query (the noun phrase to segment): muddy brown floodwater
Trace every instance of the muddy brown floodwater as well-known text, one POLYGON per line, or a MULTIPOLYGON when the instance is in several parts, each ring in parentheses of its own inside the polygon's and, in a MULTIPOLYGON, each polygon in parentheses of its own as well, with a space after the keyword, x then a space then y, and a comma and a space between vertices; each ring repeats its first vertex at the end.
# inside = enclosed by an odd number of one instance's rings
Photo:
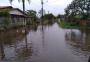
POLYGON ((24 31, 23 29, 14 29, 10 31, 6 32, 1 32, 0 35, 0 62, 88 62, 89 57, 90 53, 90 30, 86 29, 85 30, 83 29, 84 30, 76 29, 64 29, 60 27, 57 23, 54 24, 50 26, 43 26, 43 31, 41 26, 38 26, 36 30, 36 27, 35 30, 28 30, 26 37, 25 38, 24 31), (27 41, 25 41, 25 39, 27 36, 27 41))

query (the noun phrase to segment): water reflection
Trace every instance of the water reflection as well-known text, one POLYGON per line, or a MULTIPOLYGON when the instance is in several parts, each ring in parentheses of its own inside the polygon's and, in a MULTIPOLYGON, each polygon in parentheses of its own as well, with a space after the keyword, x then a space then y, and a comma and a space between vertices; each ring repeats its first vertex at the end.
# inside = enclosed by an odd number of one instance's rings
POLYGON ((18 28, 20 29, 14 29, 2 32, 0 32, 0 55, 1 61, 5 59, 6 60, 21 60, 19 59, 24 60, 24 58, 26 58, 32 55, 31 44, 32 43, 28 43, 28 39, 27 41, 25 40, 27 35, 29 31, 28 29, 26 34, 25 36, 23 28, 18 28))
POLYGON ((44 33, 45 29, 45 26, 42 26, 41 32, 42 36, 42 45, 44 48, 45 44, 45 31, 44 33))
MULTIPOLYGON (((83 50, 81 51, 86 51, 90 52, 89 51, 85 46, 90 45, 87 41, 89 42, 89 39, 87 40, 85 39, 90 38, 86 35, 86 32, 88 31, 84 30, 73 30, 75 29, 69 30, 65 30, 65 32, 64 31, 61 27, 60 29, 57 24, 52 25, 54 26, 49 26, 45 25, 43 26, 43 30, 41 26, 32 26, 28 27, 26 31, 27 31, 26 35, 25 36, 25 32, 24 28, 15 29, 9 30, 5 32, 0 32, 0 55, 1 59, 0 62, 2 61, 9 62, 61 62, 59 61, 66 62, 87 62, 85 61, 84 61, 80 58, 77 57, 70 52, 71 50, 66 47, 66 44, 67 42, 67 45, 72 46, 73 46, 72 49, 73 50, 77 52, 78 52, 82 53, 79 51, 83 50), (28 41, 25 41, 25 39, 26 37, 27 38, 26 40, 28 41), (66 40, 66 43, 64 41, 66 40), (64 36, 65 33, 65 37, 64 36), (87 45, 85 44, 87 43, 87 45)), ((89 31, 88 32, 89 34, 89 31)))
POLYGON ((36 32, 38 28, 39 25, 37 24, 33 25, 30 27, 31 30, 36 32))
POLYGON ((0 42, 0 51, 1 55, 0 53, 0 58, 3 60, 5 56, 3 43, 1 39, 0 42))
POLYGON ((89 62, 90 62, 90 55, 88 61, 89 62))
POLYGON ((80 30, 73 29, 69 30, 64 30, 66 31, 65 36, 66 43, 71 46, 73 47, 70 49, 74 50, 75 53, 75 51, 79 53, 76 54, 80 53, 81 55, 84 54, 85 56, 89 56, 90 52, 90 30, 85 30, 87 29, 83 30, 80 30))

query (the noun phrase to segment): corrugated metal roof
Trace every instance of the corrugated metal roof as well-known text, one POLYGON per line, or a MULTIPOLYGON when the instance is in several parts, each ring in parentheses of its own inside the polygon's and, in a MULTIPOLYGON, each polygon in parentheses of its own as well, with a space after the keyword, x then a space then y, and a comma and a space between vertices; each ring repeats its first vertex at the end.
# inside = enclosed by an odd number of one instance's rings
POLYGON ((14 7, 11 6, 0 6, 0 9, 12 8, 14 7))
MULTIPOLYGON (((27 16, 27 14, 21 10, 17 8, 13 8, 12 6, 0 6, 0 12, 4 10, 13 11, 13 10, 17 10, 23 14, 23 16, 27 17, 31 17, 32 16, 27 16)), ((20 15, 18 14, 12 14, 15 15, 20 15)), ((9 11, 9 13, 10 13, 10 12, 9 11)))

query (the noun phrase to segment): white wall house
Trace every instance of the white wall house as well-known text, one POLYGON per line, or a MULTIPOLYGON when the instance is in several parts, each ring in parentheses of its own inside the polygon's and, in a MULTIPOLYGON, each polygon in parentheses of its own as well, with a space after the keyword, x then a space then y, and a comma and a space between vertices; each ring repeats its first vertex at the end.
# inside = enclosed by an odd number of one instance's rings
POLYGON ((11 26, 12 25, 16 25, 14 26, 19 25, 24 25, 29 22, 31 21, 31 17, 28 17, 24 12, 17 8, 13 8, 12 6, 1 6, 0 8, 0 12, 2 12, 4 10, 8 10, 8 11, 10 15, 11 26))

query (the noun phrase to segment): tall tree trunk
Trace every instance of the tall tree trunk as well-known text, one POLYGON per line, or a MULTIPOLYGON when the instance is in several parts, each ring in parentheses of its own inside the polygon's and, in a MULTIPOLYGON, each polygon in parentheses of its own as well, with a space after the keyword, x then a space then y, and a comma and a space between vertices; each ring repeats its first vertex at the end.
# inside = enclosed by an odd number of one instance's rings
POLYGON ((23 10, 24 13, 25 11, 25 0, 22 0, 23 10))
MULTIPOLYGON (((26 23, 25 26, 25 39, 26 49, 26 51, 28 47, 27 42, 27 34, 26 27, 26 23)), ((23 8, 23 12, 25 12, 25 0, 22 0, 23 8)), ((25 24, 26 22, 24 17, 24 19, 25 24)))

